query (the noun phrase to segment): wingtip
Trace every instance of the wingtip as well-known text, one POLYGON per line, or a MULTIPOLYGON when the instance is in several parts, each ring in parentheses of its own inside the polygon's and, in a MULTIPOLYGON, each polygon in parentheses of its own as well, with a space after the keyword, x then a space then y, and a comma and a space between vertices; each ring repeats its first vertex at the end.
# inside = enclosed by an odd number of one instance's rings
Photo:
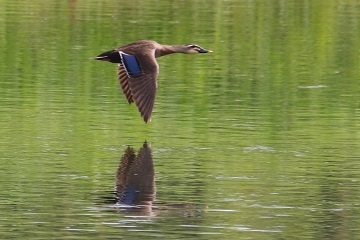
POLYGON ((148 112, 150 111, 144 111, 144 112, 140 110, 140 107, 139 110, 143 119, 146 124, 150 122, 151 122, 152 118, 151 120, 152 115, 152 111, 148 112))
POLYGON ((146 124, 151 122, 151 118, 149 118, 149 119, 144 117, 144 121, 146 124))

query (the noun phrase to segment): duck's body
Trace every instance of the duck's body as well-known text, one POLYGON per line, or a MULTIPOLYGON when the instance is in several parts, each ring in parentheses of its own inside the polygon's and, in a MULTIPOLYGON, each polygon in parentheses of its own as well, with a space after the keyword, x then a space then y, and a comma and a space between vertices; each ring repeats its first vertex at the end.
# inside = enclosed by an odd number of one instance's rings
POLYGON ((97 60, 103 60, 118 64, 118 74, 121 86, 129 104, 135 102, 145 122, 150 121, 155 99, 157 84, 157 79, 159 71, 159 67, 155 58, 174 53, 184 53, 188 54, 201 53, 208 53, 213 51, 204 49, 197 45, 191 44, 176 46, 163 45, 151 40, 143 40, 134 42, 110 51, 105 52, 94 58, 97 60))

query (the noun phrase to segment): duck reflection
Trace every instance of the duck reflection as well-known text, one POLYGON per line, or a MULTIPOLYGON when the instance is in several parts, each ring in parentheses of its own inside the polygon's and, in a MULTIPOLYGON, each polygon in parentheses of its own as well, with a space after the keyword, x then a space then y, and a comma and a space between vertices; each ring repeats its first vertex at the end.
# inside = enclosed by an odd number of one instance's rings
POLYGON ((192 217, 201 215, 204 210, 204 205, 195 203, 158 202, 155 202, 155 175, 151 148, 149 143, 145 142, 136 154, 134 148, 128 146, 120 160, 120 164, 117 170, 116 175, 115 188, 116 192, 116 203, 117 209, 123 213, 139 216, 155 216, 159 214, 169 216, 171 215, 192 217))
POLYGON ((136 156, 135 150, 132 147, 128 146, 124 154, 121 158, 119 167, 117 168, 115 187, 117 204, 127 205, 137 209, 147 210, 151 211, 151 207, 155 197, 155 177, 153 161, 150 145, 145 141, 136 156))

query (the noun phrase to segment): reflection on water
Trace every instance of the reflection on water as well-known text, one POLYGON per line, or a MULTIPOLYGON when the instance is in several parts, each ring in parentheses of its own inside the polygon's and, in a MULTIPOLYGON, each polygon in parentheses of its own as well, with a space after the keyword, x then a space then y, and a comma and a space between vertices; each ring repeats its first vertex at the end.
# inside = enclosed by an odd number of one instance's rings
POLYGON ((155 198, 155 177, 152 154, 149 144, 146 141, 139 150, 136 156, 135 151, 130 145, 126 150, 120 161, 120 164, 116 174, 116 197, 119 204, 131 205, 138 209, 145 211, 149 211, 155 198))
POLYGON ((187 199, 184 199, 184 202, 180 203, 171 202, 155 202, 155 173, 151 148, 149 143, 144 142, 142 147, 138 150, 137 155, 134 149, 130 145, 126 148, 124 153, 120 160, 120 164, 116 172, 115 182, 116 202, 118 209, 123 213, 134 215, 132 214, 147 216, 163 215, 170 216, 183 216, 192 217, 201 215, 203 211, 203 205, 201 204, 187 203, 187 199))

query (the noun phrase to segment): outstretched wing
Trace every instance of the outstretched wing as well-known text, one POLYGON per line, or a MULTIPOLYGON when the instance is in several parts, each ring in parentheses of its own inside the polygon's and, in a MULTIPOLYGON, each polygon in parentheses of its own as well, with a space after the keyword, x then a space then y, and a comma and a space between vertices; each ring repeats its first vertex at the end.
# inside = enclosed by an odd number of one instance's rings
POLYGON ((134 101, 131 90, 129 84, 129 78, 125 69, 122 63, 121 62, 118 66, 118 75, 120 84, 124 94, 129 104, 130 104, 134 101))
POLYGON ((151 116, 155 100, 157 84, 158 70, 159 68, 155 58, 154 52, 150 54, 129 55, 122 52, 118 52, 122 58, 122 63, 119 64, 118 71, 119 80, 124 93, 129 104, 133 102, 137 105, 139 111, 145 122, 151 121, 151 116))

